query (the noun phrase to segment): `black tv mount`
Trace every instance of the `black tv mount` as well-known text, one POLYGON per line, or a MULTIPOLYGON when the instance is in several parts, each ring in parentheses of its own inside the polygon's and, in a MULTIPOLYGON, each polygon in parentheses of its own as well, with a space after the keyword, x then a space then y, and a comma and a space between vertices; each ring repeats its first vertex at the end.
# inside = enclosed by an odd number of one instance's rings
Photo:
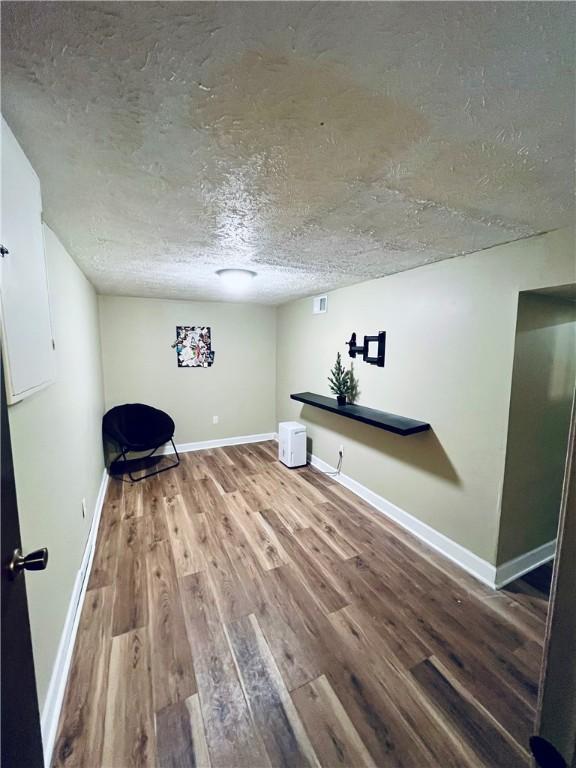
POLYGON ((356 332, 352 333, 350 340, 346 343, 349 347, 349 356, 355 359, 357 355, 361 355, 364 362, 384 368, 386 340, 386 331, 381 331, 375 336, 364 336, 364 341, 362 346, 357 345, 356 332), (377 343, 377 352, 376 356, 370 356, 370 344, 377 343))

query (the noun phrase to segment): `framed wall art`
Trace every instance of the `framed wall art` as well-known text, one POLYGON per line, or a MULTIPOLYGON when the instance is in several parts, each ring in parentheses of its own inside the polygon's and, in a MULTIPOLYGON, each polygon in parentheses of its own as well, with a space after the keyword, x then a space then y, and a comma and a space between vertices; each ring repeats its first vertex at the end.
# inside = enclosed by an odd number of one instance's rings
POLYGON ((210 327, 202 326, 176 326, 176 340, 171 346, 176 349, 178 367, 199 367, 206 368, 212 366, 214 359, 214 352, 211 348, 211 331, 210 327))

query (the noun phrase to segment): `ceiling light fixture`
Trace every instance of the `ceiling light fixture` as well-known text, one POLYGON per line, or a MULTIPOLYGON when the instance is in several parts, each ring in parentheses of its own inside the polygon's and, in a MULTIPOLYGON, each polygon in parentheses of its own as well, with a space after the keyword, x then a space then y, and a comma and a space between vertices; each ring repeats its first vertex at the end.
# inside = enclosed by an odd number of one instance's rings
POLYGON ((245 269, 221 269, 215 272, 222 280, 224 286, 227 291, 238 294, 246 291, 249 289, 251 282, 257 273, 253 271, 245 269))

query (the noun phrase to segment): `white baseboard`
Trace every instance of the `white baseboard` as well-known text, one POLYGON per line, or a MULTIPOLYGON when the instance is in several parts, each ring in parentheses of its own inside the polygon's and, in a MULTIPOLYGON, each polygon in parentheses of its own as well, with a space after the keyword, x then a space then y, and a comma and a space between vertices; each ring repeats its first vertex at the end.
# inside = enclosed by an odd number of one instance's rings
MULTIPOLYGON (((470 551, 395 505, 383 497, 375 493, 347 475, 340 473, 332 478, 353 492, 380 512, 387 516, 412 533, 418 538, 490 587, 494 587, 495 581, 496 568, 470 551)), ((310 464, 324 472, 335 472, 335 469, 314 455, 310 455, 310 464)))
MULTIPOLYGON (((345 474, 332 475, 334 480, 350 490, 383 514, 390 518, 428 545, 458 565, 486 585, 494 589, 501 587, 554 557, 556 541, 552 541, 515 559, 496 567, 416 518, 345 474)), ((310 453, 309 460, 311 465, 325 472, 336 472, 335 468, 310 453)))
MULTIPOLYGON (((276 439, 276 433, 263 433, 241 436, 236 436, 211 440, 188 443, 180 444, 175 444, 179 453, 198 451, 219 447, 261 442, 268 441, 276 439)), ((170 455, 174 453, 171 445, 167 445, 164 449, 162 453, 170 455)))
POLYGON ((41 726, 44 757, 44 765, 51 766, 51 759, 73 651, 80 617, 94 555, 97 533, 108 482, 108 473, 104 470, 86 543, 81 565, 76 577, 48 689, 41 716, 41 726))
POLYGON ((502 564, 496 568, 495 583, 496 588, 500 588, 504 586, 541 565, 545 564, 555 557, 556 551, 556 538, 532 550, 502 564))

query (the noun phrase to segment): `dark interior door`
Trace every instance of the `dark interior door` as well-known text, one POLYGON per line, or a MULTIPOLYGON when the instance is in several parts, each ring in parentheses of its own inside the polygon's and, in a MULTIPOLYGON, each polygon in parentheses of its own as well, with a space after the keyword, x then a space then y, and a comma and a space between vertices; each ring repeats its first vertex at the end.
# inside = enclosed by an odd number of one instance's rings
POLYGON ((43 768, 43 756, 39 713, 31 639, 25 579, 21 569, 13 576, 9 570, 15 549, 21 549, 20 533, 3 371, 2 366, 1 379, 1 554, 2 562, 1 599, 1 768, 43 768))

